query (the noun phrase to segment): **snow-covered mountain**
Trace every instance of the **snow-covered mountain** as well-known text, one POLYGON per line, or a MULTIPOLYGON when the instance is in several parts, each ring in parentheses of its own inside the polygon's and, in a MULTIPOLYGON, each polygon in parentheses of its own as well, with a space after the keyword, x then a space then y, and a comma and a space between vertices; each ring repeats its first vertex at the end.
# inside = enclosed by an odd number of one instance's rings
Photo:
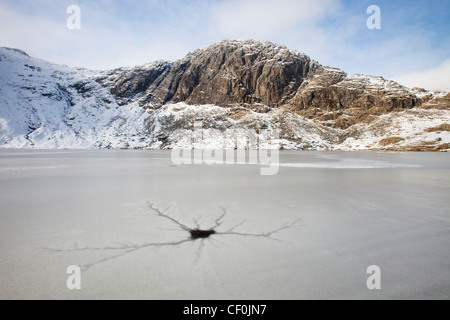
POLYGON ((387 150, 450 150, 450 94, 419 89, 409 89, 380 77, 347 74, 339 69, 323 66, 301 53, 271 43, 251 41, 222 41, 204 49, 200 49, 175 62, 159 61, 142 66, 97 72, 60 66, 36 59, 17 49, 0 48, 0 148, 156 148, 192 147, 194 123, 201 123, 203 128, 202 147, 212 149, 222 147, 216 133, 227 132, 226 137, 238 147, 260 148, 257 141, 253 146, 243 143, 249 130, 258 135, 267 129, 280 130, 279 146, 286 149, 387 150))
POLYGON ((5 148, 46 148, 50 149, 61 148, 142 148, 149 145, 149 136, 145 121, 149 115, 136 103, 119 106, 109 91, 91 78, 94 73, 84 70, 55 65, 44 61, 32 58, 22 51, 14 49, 0 48, 0 145, 5 148))

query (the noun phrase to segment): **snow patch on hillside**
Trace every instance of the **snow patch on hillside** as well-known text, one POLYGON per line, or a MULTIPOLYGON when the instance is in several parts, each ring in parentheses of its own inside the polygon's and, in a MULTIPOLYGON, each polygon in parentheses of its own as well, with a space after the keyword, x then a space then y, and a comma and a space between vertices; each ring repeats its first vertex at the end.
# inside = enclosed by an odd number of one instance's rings
MULTIPOLYGON (((378 120, 369 125, 360 124, 356 125, 349 129, 353 131, 353 136, 348 138, 341 144, 334 148, 338 150, 362 150, 385 149, 430 145, 434 145, 438 146, 450 143, 450 132, 446 131, 429 131, 431 129, 450 122, 450 112, 447 110, 434 110, 412 109, 401 112, 396 112, 381 116, 378 120)), ((448 150, 448 147, 441 149, 448 150)))
POLYGON ((271 148, 276 144, 281 149, 289 150, 313 148, 327 150, 336 138, 331 129, 325 128, 312 121, 292 113, 288 113, 281 109, 273 109, 267 113, 259 113, 245 107, 226 108, 213 105, 189 105, 182 103, 165 105, 159 109, 150 112, 149 124, 153 137, 152 148, 157 149, 183 149, 198 148, 210 150, 227 149, 244 149, 249 150, 271 148), (196 124, 201 124, 201 130, 195 128, 196 124), (267 144, 270 136, 270 146, 267 144))

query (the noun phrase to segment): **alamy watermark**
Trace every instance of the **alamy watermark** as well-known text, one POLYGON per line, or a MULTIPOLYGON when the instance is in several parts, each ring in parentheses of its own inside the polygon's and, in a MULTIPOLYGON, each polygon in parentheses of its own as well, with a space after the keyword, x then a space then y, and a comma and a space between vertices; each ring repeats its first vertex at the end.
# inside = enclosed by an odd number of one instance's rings
POLYGON ((225 165, 238 164, 261 165, 260 174, 264 176, 276 175, 279 170, 279 155, 280 143, 278 130, 271 130, 267 129, 263 130, 241 129, 229 129, 222 131, 213 128, 207 129, 203 129, 202 122, 196 122, 190 136, 186 139, 187 131, 180 129, 174 131, 172 136, 177 137, 184 137, 187 142, 183 147, 174 147, 171 156, 172 162, 176 165, 225 165))
POLYGON ((367 274, 370 274, 370 276, 367 280, 366 284, 368 289, 371 290, 381 290, 381 269, 380 267, 376 265, 372 265, 367 268, 367 274))
POLYGON ((81 8, 77 5, 71 5, 67 7, 66 12, 69 16, 66 21, 66 25, 69 30, 80 30, 81 28, 81 8))
POLYGON ((66 281, 66 285, 69 290, 81 290, 81 269, 79 266, 73 265, 68 267, 66 273, 70 275, 66 281))
POLYGON ((370 30, 380 30, 381 28, 381 8, 376 5, 372 5, 367 8, 367 14, 371 14, 367 20, 367 28, 370 30))

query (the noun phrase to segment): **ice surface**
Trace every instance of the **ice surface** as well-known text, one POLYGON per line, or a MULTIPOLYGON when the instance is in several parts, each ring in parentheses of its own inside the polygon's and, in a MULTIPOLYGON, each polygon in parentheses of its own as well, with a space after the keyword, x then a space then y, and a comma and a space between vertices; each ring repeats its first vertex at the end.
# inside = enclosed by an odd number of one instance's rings
POLYGON ((259 165, 195 165, 173 166, 168 151, 21 151, 1 150, 0 157, 0 299, 26 298, 87 299, 121 298, 154 299, 312 299, 450 298, 450 213, 449 209, 450 163, 448 153, 367 153, 281 152, 281 168, 277 176, 260 176, 259 165), (171 220, 150 209, 149 202, 187 228, 214 229, 218 232, 205 239, 192 240, 189 233, 171 220), (66 268, 71 265, 82 266, 81 290, 69 291, 66 286, 66 268), (382 269, 382 290, 368 291, 366 269, 376 264, 382 269))

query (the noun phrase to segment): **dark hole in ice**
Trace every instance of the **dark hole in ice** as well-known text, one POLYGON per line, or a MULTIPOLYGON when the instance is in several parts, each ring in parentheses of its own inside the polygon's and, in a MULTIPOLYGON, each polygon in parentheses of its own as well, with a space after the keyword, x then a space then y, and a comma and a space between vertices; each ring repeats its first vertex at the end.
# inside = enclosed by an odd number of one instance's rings
POLYGON ((216 234, 216 231, 212 230, 201 230, 197 229, 195 230, 190 230, 191 238, 192 239, 194 240, 199 239, 203 239, 208 238, 212 235, 216 234))

